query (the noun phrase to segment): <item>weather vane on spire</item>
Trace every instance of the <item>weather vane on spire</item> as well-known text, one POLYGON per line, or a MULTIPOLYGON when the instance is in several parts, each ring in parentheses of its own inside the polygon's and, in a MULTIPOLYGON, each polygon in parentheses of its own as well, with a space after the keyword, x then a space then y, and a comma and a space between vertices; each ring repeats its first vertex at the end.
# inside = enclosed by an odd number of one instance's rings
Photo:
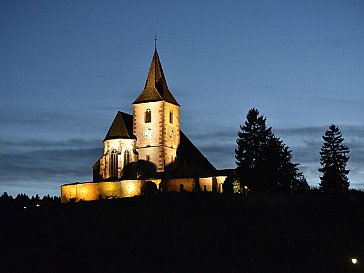
POLYGON ((156 49, 157 39, 157 35, 155 34, 154 40, 155 44, 155 51, 156 49))

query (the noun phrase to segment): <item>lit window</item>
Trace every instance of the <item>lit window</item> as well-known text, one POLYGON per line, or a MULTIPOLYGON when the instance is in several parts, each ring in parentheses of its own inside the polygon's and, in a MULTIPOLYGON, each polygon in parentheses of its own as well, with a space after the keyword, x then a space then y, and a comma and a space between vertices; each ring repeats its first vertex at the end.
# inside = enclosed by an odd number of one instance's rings
POLYGON ((169 115, 170 123, 173 124, 173 113, 172 109, 169 113, 169 115))
POLYGON ((110 165, 110 173, 111 177, 118 177, 118 154, 116 150, 115 149, 111 152, 110 165))
POLYGON ((145 123, 150 123, 151 121, 151 110, 149 109, 147 109, 145 113, 145 123))
POLYGON ((130 152, 127 150, 125 150, 124 155, 124 166, 128 164, 129 162, 130 164, 130 152))

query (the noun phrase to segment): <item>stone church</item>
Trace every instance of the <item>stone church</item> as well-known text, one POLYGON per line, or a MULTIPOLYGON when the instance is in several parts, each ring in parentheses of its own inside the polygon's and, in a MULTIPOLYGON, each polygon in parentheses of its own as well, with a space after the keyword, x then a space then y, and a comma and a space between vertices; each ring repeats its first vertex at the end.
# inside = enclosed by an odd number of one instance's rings
POLYGON ((218 171, 194 145, 180 129, 180 106, 168 87, 156 47, 154 53, 147 77, 144 89, 132 104, 132 115, 122 112, 117 113, 103 141, 103 153, 93 166, 93 181, 89 182, 65 184, 61 186, 61 196, 62 202, 127 197, 143 194, 143 186, 147 180, 155 183, 160 191, 193 191, 200 190, 221 192, 223 183, 226 177, 223 171, 218 171))

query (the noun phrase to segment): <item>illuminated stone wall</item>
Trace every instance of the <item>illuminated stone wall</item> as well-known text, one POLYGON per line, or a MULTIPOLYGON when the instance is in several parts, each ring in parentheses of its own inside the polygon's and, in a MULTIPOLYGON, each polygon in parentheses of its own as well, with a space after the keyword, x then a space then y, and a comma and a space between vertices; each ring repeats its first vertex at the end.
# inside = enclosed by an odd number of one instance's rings
POLYGON ((163 141, 164 149, 164 156, 165 166, 171 163, 175 160, 176 156, 177 149, 180 143, 180 117, 179 106, 166 102, 164 102, 164 110, 163 108, 164 115, 163 120, 164 124, 163 128, 164 142, 163 141))
POLYGON ((141 188, 144 181, 142 180, 122 180, 124 181, 106 182, 90 182, 70 184, 61 186, 61 199, 62 203, 73 201, 89 201, 103 199, 107 199, 125 197, 130 197, 137 196, 141 194, 141 188))
POLYGON ((192 178, 182 178, 178 179, 169 179, 166 184, 167 188, 166 186, 168 192, 180 192, 180 186, 182 183, 184 191, 188 191, 192 192, 193 191, 194 183, 194 179, 192 178))
POLYGON ((77 192, 76 187, 74 184, 69 184, 71 185, 62 185, 61 188, 61 202, 63 203, 68 202, 73 199, 76 200, 77 196, 77 192))
MULTIPOLYGON (((106 199, 128 197, 138 196, 141 195, 141 190, 142 186, 145 181, 153 181, 159 189, 161 179, 149 179, 147 180, 124 180, 112 182, 89 182, 70 184, 61 186, 61 202, 64 203, 75 201, 75 202, 84 201, 89 201, 102 199, 106 199)), ((166 190, 169 192, 180 192, 182 183, 184 191, 192 192, 194 190, 195 180, 194 178, 181 178, 179 179, 169 179, 166 183, 166 190)), ((215 183, 215 192, 222 192, 222 185, 226 177, 227 176, 221 176, 215 177, 199 178, 201 191, 203 191, 205 185, 208 192, 214 189, 213 183, 215 183)))
POLYGON ((206 178, 201 178, 199 179, 200 183, 200 187, 202 191, 203 191, 206 186, 207 191, 212 191, 212 177, 208 177, 206 178))
POLYGON ((223 191, 223 184, 225 181, 227 177, 228 176, 218 176, 216 177, 218 188, 218 192, 222 193, 223 191))
POLYGON ((137 137, 136 148, 139 154, 139 159, 142 160, 149 158, 149 161, 156 165, 158 172, 164 172, 164 166, 173 162, 176 157, 176 153, 180 140, 180 119, 179 106, 163 101, 156 102, 152 102, 133 104, 133 134, 137 137), (151 121, 146 123, 145 120, 145 114, 148 108, 151 112, 151 121), (149 129, 153 132, 150 137, 146 138, 143 134, 145 129, 149 129), (172 112, 172 121, 170 116, 172 112))
POLYGON ((157 171, 163 171, 163 169, 161 170, 160 162, 161 148, 161 132, 163 128, 162 123, 159 121, 163 118, 161 113, 163 106, 163 101, 157 102, 152 102, 136 104, 133 105, 133 134, 137 137, 136 148, 139 154, 139 160, 148 160, 157 166, 157 171), (151 113, 151 121, 146 123, 145 120, 145 115, 148 108, 151 113), (150 136, 146 138, 143 132, 148 129, 152 130, 151 131, 150 136))
POLYGON ((104 141, 104 155, 100 159, 100 177, 103 179, 107 179, 111 177, 111 154, 113 150, 116 150, 118 154, 117 156, 118 160, 118 178, 121 178, 123 174, 123 170, 124 166, 128 163, 137 161, 137 158, 134 153, 135 149, 135 139, 112 139, 104 141), (125 154, 126 150, 129 154, 129 161, 130 162, 125 162, 125 154))

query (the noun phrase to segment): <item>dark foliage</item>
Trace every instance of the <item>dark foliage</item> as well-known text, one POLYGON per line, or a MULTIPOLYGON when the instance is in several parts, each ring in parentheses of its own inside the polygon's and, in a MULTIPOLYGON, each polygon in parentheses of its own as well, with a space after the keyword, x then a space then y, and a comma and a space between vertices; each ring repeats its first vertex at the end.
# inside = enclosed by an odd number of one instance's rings
POLYGON ((123 170, 124 174, 123 175, 123 179, 146 179, 150 177, 156 177, 156 172, 157 168, 156 165, 149 161, 141 160, 136 161, 138 162, 132 162, 126 165, 123 170))
POLYGON ((11 196, 6 192, 5 192, 0 196, 0 200, 3 201, 13 200, 13 197, 11 196))
POLYGON ((224 182, 222 186, 223 188, 223 193, 226 194, 230 194, 234 193, 233 186, 233 182, 236 180, 234 176, 231 175, 227 177, 224 182))
POLYGON ((3 209, 10 211, 17 210, 31 209, 38 208, 44 205, 51 206, 58 206, 60 203, 60 198, 56 196, 52 197, 48 195, 43 197, 42 199, 40 198, 38 194, 35 196, 30 197, 23 193, 19 194, 14 198, 6 192, 4 192, 0 197, 0 208, 3 209))
POLYGON ((340 130, 337 126, 331 125, 322 138, 323 138, 324 142, 321 148, 320 155, 321 156, 320 161, 322 167, 318 171, 322 173, 320 185, 320 188, 325 192, 346 192, 349 187, 349 182, 348 178, 349 170, 346 169, 346 165, 349 159, 348 153, 350 152, 349 148, 342 143, 344 139, 340 130))
POLYGON ((265 118, 259 115, 259 111, 253 108, 248 113, 244 125, 240 127, 240 131, 238 132, 237 145, 235 152, 236 163, 238 167, 237 172, 240 179, 241 185, 246 185, 252 190, 260 192, 265 191, 269 189, 267 182, 262 171, 266 159, 264 153, 268 144, 268 139, 272 138, 273 135, 271 129, 266 127, 265 118))
POLYGON ((146 181, 143 185, 141 189, 141 191, 142 195, 147 197, 150 196, 154 196, 158 193, 158 189, 156 184, 154 182, 150 181, 146 181))
POLYGON ((201 187, 200 185, 199 178, 196 178, 194 179, 193 192, 201 192, 201 187))
POLYGON ((248 112, 244 125, 240 127, 237 140, 237 147, 235 151, 235 155, 237 167, 237 172, 242 186, 247 185, 252 191, 259 192, 279 192, 288 193, 303 188, 308 188, 307 183, 303 177, 303 175, 297 168, 298 164, 292 163, 292 158, 291 151, 282 140, 274 136, 271 127, 266 127, 266 118, 260 114, 258 110, 254 108, 248 112))
POLYGON ((302 172, 299 172, 298 175, 295 180, 293 180, 292 184, 292 188, 294 192, 306 192, 310 190, 310 187, 307 181, 302 172))

